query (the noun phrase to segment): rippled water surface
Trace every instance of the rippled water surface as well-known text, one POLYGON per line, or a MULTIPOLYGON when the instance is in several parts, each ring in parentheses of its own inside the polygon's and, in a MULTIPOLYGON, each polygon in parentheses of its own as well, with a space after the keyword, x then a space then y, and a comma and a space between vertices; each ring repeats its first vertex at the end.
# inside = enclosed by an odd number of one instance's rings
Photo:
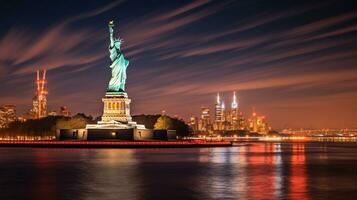
POLYGON ((357 144, 325 143, 252 143, 245 146, 237 146, 226 148, 195 148, 173 149, 69 149, 21 148, 0 148, 0 199, 96 199, 100 200, 113 199, 300 199, 357 199, 357 144))

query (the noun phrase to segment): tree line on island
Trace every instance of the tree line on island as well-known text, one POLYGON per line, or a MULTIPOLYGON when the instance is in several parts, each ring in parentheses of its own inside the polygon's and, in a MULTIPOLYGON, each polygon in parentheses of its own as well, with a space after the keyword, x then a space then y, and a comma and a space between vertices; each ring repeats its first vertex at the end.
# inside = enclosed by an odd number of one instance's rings
MULTIPOLYGON (((100 117, 94 118, 90 115, 88 116, 83 113, 79 113, 71 117, 57 116, 50 116, 39 119, 31 119, 24 121, 15 121, 10 123, 8 127, 0 130, 0 137, 12 138, 31 137, 56 137, 56 130, 61 129, 81 129, 85 128, 86 124, 93 124, 100 120, 100 117)), ((139 124, 143 124, 148 129, 167 129, 176 130, 177 136, 186 136, 190 134, 190 129, 188 125, 183 121, 179 119, 170 117, 169 116, 156 114, 156 115, 143 115, 136 115, 132 116, 133 120, 139 124)))

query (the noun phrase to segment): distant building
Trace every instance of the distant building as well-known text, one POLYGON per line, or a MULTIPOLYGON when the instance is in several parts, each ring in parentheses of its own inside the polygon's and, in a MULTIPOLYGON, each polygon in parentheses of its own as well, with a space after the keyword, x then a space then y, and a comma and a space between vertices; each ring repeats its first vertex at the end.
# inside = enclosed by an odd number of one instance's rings
POLYGON ((207 107, 201 107, 201 117, 197 122, 197 118, 191 117, 188 123, 191 127, 194 132, 208 133, 219 134, 224 133, 228 131, 246 131, 255 132, 261 134, 267 134, 272 129, 268 125, 266 118, 263 116, 258 116, 253 110, 252 116, 247 121, 240 109, 240 105, 238 101, 237 93, 235 90, 233 93, 232 100, 230 106, 226 106, 224 101, 218 92, 216 97, 216 101, 214 109, 214 116, 212 122, 210 115, 210 109, 207 107))
POLYGON ((50 111, 49 111, 47 115, 50 116, 57 116, 57 112, 54 110, 50 111))
POLYGON ((5 105, 1 107, 0 108, 0 128, 5 128, 12 122, 16 120, 16 107, 13 105, 5 105))
POLYGON ((198 125, 198 130, 204 132, 210 131, 212 128, 211 129, 211 124, 210 109, 207 107, 201 107, 201 118, 198 125))
POLYGON ((220 122, 224 121, 224 115, 223 111, 224 107, 224 103, 221 99, 219 94, 217 94, 215 108, 215 122, 220 122))
POLYGON ((225 130, 238 130, 240 129, 239 118, 239 111, 237 99, 236 95, 236 91, 235 93, 234 91, 231 105, 231 109, 226 111, 226 125, 225 130))
POLYGON ((266 120, 265 116, 258 116, 254 108, 252 114, 252 115, 250 119, 249 120, 249 130, 252 132, 260 133, 261 134, 265 134, 269 133, 270 129, 266 120))
POLYGON ((197 117, 191 116, 188 122, 188 124, 191 128, 193 132, 197 132, 199 128, 199 121, 197 117))
POLYGON ((243 130, 247 128, 246 119, 244 117, 242 112, 240 112, 238 118, 239 116, 238 120, 239 126, 239 130, 243 130))
POLYGON ((216 98, 215 111, 215 117, 214 126, 214 130, 224 130, 225 128, 225 113, 225 106, 224 101, 221 100, 219 93, 218 93, 216 98))
POLYGON ((39 115, 39 104, 37 96, 34 96, 32 100, 32 107, 31 109, 27 114, 26 118, 31 119, 37 119, 39 115))
POLYGON ((67 117, 71 116, 71 112, 67 106, 61 106, 60 109, 60 115, 62 116, 66 116, 67 117))

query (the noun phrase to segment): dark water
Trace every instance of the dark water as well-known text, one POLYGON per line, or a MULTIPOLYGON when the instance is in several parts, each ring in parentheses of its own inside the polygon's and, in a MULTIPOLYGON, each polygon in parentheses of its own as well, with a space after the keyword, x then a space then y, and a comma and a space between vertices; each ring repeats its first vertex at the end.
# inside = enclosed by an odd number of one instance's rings
POLYGON ((0 199, 96 199, 100 200, 113 199, 300 199, 357 199, 357 144, 325 143, 297 143, 293 144, 265 143, 253 143, 249 146, 225 148, 153 149, 37 149, 15 148, 0 148, 0 199))

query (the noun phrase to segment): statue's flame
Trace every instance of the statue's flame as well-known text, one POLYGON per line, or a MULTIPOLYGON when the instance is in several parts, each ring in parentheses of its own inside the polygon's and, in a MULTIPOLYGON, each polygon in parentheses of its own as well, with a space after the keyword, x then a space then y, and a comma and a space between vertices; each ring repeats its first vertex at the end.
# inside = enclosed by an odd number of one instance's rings
POLYGON ((114 21, 113 20, 109 21, 109 24, 108 25, 113 27, 114 25, 114 21))

